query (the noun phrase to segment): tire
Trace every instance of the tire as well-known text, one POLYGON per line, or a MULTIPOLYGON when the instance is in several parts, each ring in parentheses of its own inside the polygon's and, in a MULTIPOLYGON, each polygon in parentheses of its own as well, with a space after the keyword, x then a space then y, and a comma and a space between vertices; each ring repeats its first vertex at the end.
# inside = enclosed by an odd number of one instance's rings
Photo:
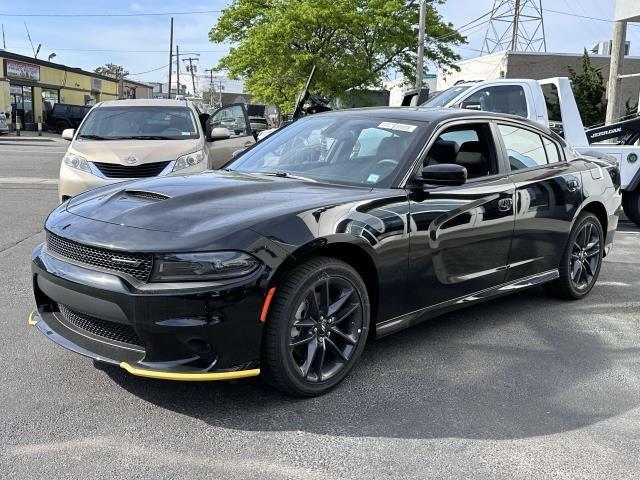
POLYGON ((626 215, 630 220, 640 226, 640 188, 636 188, 636 190, 629 192, 623 192, 623 209, 626 215))
POLYGON ((559 278, 542 286, 545 292, 555 297, 572 300, 581 299, 589 293, 595 284, 600 272, 604 250, 604 236, 601 224, 597 217, 592 212, 582 212, 577 219, 571 232, 559 266, 559 278))
POLYGON ((56 131, 58 134, 62 134, 63 131, 68 128, 72 128, 66 122, 62 121, 58 121, 55 125, 56 125, 56 131))
POLYGON ((339 260, 325 257, 315 257, 297 266, 285 279, 274 297, 265 325, 262 349, 261 369, 264 380, 275 388, 294 396, 309 397, 324 394, 341 382, 350 372, 364 349, 369 328, 370 316, 370 305, 367 289, 360 275, 349 265, 339 260))

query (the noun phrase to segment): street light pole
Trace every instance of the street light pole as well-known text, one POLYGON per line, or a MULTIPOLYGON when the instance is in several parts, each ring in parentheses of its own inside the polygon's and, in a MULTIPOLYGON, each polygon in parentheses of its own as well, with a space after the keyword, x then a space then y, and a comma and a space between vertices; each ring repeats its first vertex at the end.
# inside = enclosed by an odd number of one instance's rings
POLYGON ((426 0, 420 0, 419 32, 417 60, 416 85, 416 90, 418 90, 418 97, 423 85, 424 59, 425 34, 426 12, 426 0))

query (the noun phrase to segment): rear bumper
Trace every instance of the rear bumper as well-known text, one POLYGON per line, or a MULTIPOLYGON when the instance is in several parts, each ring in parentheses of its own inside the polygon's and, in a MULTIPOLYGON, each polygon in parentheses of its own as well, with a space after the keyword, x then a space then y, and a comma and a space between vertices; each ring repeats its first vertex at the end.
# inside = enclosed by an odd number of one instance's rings
POLYGON ((34 252, 32 260, 33 285, 37 309, 28 321, 54 342, 67 349, 98 361, 120 366, 134 375, 175 380, 220 380, 258 375, 262 326, 258 319, 263 295, 256 278, 245 280, 242 284, 193 287, 177 284, 164 291, 153 290, 143 291, 118 276, 63 261, 47 253, 42 244, 34 252))

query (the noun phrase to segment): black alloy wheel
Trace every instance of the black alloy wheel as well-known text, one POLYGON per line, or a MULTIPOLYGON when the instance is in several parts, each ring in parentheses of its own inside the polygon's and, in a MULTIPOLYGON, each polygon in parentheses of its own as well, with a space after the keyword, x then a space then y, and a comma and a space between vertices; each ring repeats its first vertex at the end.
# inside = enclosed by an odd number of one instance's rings
POLYGON ((593 213, 583 212, 576 220, 559 266, 559 278, 543 286, 547 293, 554 296, 567 299, 580 299, 587 295, 596 283, 601 267, 604 254, 604 234, 599 220, 593 213))
POLYGON ((298 267, 288 276, 283 285, 277 292, 266 322, 263 349, 262 369, 266 380, 279 389, 291 394, 301 396, 311 396, 324 393, 341 381, 348 374, 360 355, 366 342, 369 323, 369 306, 368 295, 363 280, 351 266, 339 260, 319 257, 306 262, 298 267))
POLYGON ((571 279, 574 287, 578 292, 589 288, 593 282, 600 263, 602 248, 600 235, 595 225, 591 222, 586 222, 582 226, 575 239, 572 249, 570 264, 571 279))

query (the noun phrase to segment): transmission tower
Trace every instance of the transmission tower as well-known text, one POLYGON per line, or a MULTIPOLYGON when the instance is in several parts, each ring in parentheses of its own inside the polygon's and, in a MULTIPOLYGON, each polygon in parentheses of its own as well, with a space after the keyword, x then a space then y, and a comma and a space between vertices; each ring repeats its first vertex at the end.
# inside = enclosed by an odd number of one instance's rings
POLYGON ((492 53, 505 50, 518 51, 546 52, 546 46, 543 17, 542 0, 494 0, 493 8, 483 43, 482 53, 492 53))

